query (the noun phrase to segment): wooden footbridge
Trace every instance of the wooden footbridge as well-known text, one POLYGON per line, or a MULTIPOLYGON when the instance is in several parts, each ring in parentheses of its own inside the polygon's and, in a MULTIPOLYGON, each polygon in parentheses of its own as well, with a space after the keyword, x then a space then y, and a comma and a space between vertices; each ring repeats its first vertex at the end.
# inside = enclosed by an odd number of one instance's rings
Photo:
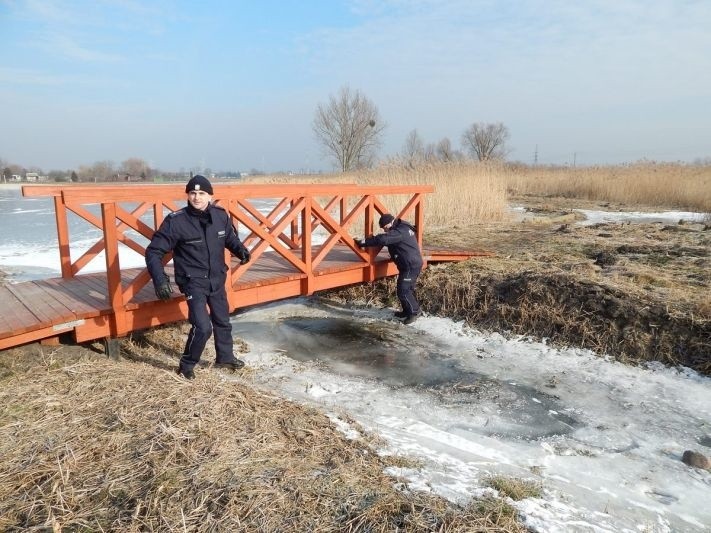
MULTIPOLYGON (((61 277, 6 285, 0 288, 0 350, 35 341, 57 343, 60 335, 72 334, 77 343, 104 338, 115 348, 115 340, 137 330, 187 319, 187 304, 177 290, 170 301, 157 300, 147 268, 121 268, 120 249, 127 248, 142 255, 153 233, 168 213, 185 205, 184 185, 125 185, 23 186, 22 193, 28 197, 52 197, 54 202, 61 269, 61 277), (78 220, 100 230, 100 235, 92 246, 78 257, 72 257, 70 229, 78 220), (84 272, 89 262, 103 254, 105 260, 105 272, 84 272)), ((370 233, 381 213, 392 212, 416 224, 421 245, 424 225, 424 197, 434 189, 428 186, 361 186, 346 184, 319 185, 287 184, 273 185, 215 184, 215 200, 230 213, 253 258, 244 266, 232 260, 226 284, 231 309, 302 295, 310 295, 317 291, 376 279, 396 274, 396 269, 385 251, 361 250, 352 239, 370 233), (402 206, 399 210, 386 208, 386 204, 402 206)), ((483 253, 429 249, 425 246, 423 252, 425 262, 462 260, 483 253)), ((166 256, 166 269, 172 280, 172 264, 166 256)))

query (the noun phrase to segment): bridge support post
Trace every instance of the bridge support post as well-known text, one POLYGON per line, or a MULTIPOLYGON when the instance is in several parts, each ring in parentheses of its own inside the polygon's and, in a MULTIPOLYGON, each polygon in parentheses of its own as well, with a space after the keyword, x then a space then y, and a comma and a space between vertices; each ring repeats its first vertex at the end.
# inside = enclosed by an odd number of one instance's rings
POLYGON ((302 212, 302 218, 301 222, 302 232, 302 259, 306 268, 306 276, 302 281, 301 293, 305 295, 312 295, 314 291, 314 285, 312 247, 312 198, 306 198, 305 206, 302 212))
POLYGON ((106 337, 104 339, 105 352, 109 358, 117 360, 120 359, 120 344, 118 338, 106 337))

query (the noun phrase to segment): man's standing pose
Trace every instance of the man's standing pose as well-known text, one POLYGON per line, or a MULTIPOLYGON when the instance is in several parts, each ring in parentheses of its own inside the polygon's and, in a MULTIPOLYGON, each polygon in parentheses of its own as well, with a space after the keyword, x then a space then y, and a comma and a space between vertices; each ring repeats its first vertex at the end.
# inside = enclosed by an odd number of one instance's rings
POLYGON ((211 183, 204 176, 196 175, 186 184, 187 206, 167 216, 153 236, 144 256, 158 297, 162 300, 171 299, 172 287, 163 267, 162 258, 172 250, 176 284, 188 303, 188 319, 191 327, 177 372, 187 379, 194 379, 194 367, 199 361, 208 339, 213 332, 216 352, 215 367, 237 369, 245 365, 233 355, 232 327, 229 318, 229 306, 225 287, 227 268, 224 251, 228 250, 244 264, 250 260, 250 253, 240 240, 229 215, 224 209, 211 203, 213 191, 211 183))

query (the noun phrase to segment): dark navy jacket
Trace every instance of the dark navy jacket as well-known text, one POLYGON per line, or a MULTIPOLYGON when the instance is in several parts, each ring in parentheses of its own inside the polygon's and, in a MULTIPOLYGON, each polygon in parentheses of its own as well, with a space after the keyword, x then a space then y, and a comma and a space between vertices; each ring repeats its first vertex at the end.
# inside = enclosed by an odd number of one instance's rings
POLYGON ((146 263, 154 284, 159 285, 166 277, 162 263, 162 259, 166 253, 173 251, 173 257, 175 280, 181 292, 191 279, 206 279, 214 289, 225 283, 227 268, 224 251, 226 249, 239 258, 247 250, 239 238, 228 213, 221 207, 210 204, 204 212, 200 212, 189 205, 168 215, 153 236, 145 255, 146 263))
POLYGON ((415 227, 409 223, 400 219, 395 219, 390 229, 383 233, 366 238, 362 243, 364 247, 386 246, 391 257, 400 271, 408 268, 421 268, 423 264, 421 252, 417 241, 417 237, 415 227))

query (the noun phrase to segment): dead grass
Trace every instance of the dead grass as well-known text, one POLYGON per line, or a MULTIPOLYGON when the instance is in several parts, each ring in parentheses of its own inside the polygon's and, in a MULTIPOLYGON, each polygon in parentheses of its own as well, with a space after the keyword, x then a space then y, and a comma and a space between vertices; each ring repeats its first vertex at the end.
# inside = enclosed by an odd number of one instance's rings
POLYGON ((158 354, 155 347, 170 343, 176 334, 166 327, 122 347, 131 360, 113 361, 100 354, 68 346, 8 350, 0 354, 0 524, 1 531, 51 530, 56 531, 441 531, 524 532, 513 512, 497 512, 492 504, 475 501, 462 508, 434 495, 410 491, 404 481, 384 474, 385 469, 404 460, 376 454, 377 443, 346 417, 346 421, 361 432, 361 439, 347 440, 324 414, 255 389, 245 380, 224 380, 220 373, 201 368, 194 383, 176 377, 174 359, 158 354))
POLYGON ((485 484, 497 490, 500 494, 510 498, 513 500, 518 501, 528 498, 540 498, 542 494, 542 490, 540 484, 534 482, 501 476, 491 476, 485 480, 485 484))

